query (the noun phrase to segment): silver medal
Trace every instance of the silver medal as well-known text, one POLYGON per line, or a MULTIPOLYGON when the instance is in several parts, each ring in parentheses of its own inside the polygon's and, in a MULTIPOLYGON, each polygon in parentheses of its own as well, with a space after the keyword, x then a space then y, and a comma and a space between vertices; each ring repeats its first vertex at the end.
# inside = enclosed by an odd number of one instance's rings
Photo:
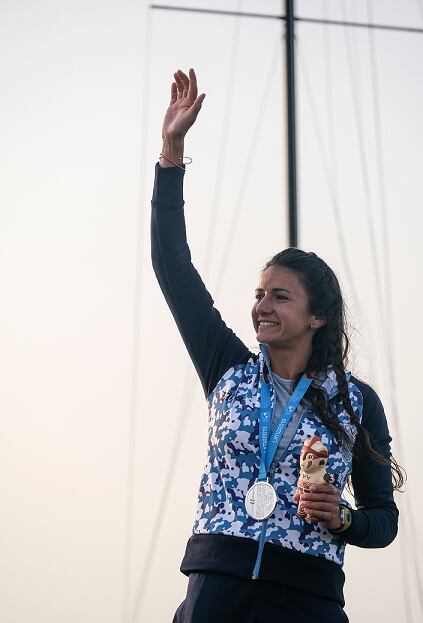
POLYGON ((262 521, 268 518, 272 514, 277 502, 277 495, 272 485, 266 481, 257 481, 247 492, 245 502, 246 510, 249 516, 258 521, 262 521))

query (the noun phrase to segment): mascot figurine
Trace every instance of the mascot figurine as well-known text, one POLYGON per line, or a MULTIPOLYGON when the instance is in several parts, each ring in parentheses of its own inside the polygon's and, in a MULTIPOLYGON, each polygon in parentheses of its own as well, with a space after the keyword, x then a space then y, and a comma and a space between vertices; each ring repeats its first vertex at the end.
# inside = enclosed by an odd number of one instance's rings
MULTIPOLYGON (((333 482, 333 476, 326 472, 326 466, 328 458, 328 451, 321 441, 319 436, 315 435, 303 443, 300 459, 300 466, 301 470, 297 485, 297 495, 299 496, 308 491, 311 484, 329 484, 333 482)), ((300 518, 307 518, 307 513, 302 507, 300 499, 296 516, 300 518)))

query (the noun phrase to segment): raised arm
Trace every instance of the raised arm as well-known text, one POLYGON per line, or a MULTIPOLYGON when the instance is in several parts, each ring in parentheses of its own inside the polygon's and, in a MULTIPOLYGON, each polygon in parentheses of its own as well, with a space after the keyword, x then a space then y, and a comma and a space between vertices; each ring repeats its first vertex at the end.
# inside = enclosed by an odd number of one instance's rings
POLYGON ((197 96, 197 85, 194 71, 190 69, 189 78, 181 71, 177 71, 171 90, 171 99, 163 124, 163 144, 162 157, 157 167, 152 201, 151 244, 153 266, 161 288, 201 380, 205 394, 209 395, 224 372, 234 365, 244 363, 250 355, 249 351, 239 338, 225 325, 218 311, 214 308, 212 299, 191 261, 190 251, 187 243, 184 214, 183 187, 184 168, 182 163, 185 134, 197 118, 205 94, 197 96))

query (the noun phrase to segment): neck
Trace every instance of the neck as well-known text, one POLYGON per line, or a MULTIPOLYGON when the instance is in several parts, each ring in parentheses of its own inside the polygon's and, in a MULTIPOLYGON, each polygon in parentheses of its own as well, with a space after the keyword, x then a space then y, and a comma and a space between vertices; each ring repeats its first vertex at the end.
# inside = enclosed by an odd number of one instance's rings
POLYGON ((311 344, 308 348, 291 350, 287 349, 282 350, 268 346, 272 371, 279 376, 285 379, 296 379, 299 374, 305 370, 312 351, 311 344))

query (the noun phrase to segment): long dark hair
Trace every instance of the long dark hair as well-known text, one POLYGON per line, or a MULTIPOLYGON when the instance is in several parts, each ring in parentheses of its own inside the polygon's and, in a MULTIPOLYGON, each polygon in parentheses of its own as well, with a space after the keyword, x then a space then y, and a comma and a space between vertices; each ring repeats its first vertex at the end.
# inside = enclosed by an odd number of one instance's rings
POLYGON ((295 271, 308 296, 310 313, 323 318, 327 322, 315 331, 312 343, 312 353, 305 372, 325 371, 331 366, 336 375, 340 398, 345 410, 349 414, 351 422, 357 427, 357 436, 354 440, 332 412, 326 392, 316 387, 310 386, 307 395, 323 423, 333 432, 340 444, 351 451, 358 461, 361 457, 368 457, 379 463, 391 465, 394 489, 400 489, 404 483, 404 472, 393 457, 387 458, 374 447, 368 431, 360 422, 351 404, 345 372, 349 347, 349 341, 347 333, 345 307, 338 279, 330 267, 313 252, 305 252, 296 248, 289 248, 277 254, 267 262, 263 270, 274 265, 281 266, 295 271))

